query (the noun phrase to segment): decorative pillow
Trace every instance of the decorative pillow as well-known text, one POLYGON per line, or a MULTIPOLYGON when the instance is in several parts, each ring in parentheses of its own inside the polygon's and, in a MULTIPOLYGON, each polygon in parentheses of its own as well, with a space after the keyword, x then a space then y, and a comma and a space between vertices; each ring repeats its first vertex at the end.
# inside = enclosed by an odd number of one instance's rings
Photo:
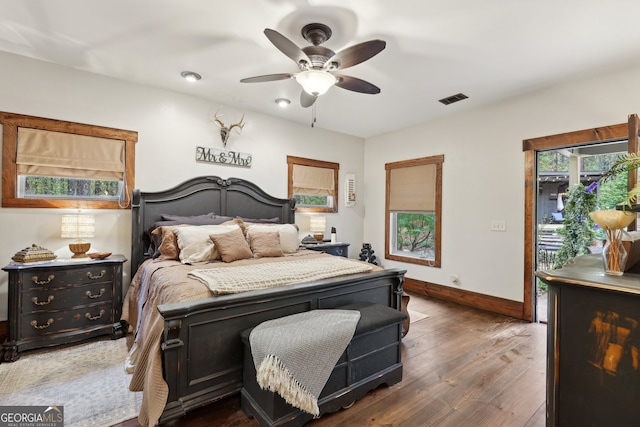
POLYGON ((252 258, 253 254, 247 242, 243 232, 239 227, 235 229, 224 233, 212 234, 209 237, 213 242, 217 251, 220 255, 223 262, 227 263, 237 260, 252 258))
POLYGON ((250 247, 255 257, 277 257, 284 256, 280 242, 280 233, 276 230, 271 232, 253 232, 250 236, 250 247))
POLYGON ((154 229, 160 226, 184 224, 189 225, 219 225, 223 223, 232 219, 231 217, 221 216, 214 216, 216 217, 200 218, 192 218, 181 220, 170 220, 158 221, 153 224, 152 229, 154 229))
POLYGON ((213 234, 225 233, 234 229, 239 229, 239 225, 203 225, 201 226, 185 226, 176 228, 175 232, 177 236, 177 240, 179 249, 179 258, 182 263, 187 264, 220 259, 213 242, 209 236, 213 234))
POLYGON ((245 224, 245 223, 242 219, 238 218, 233 219, 225 222, 221 224, 224 225, 230 225, 235 224, 239 226, 244 234, 246 235, 246 230, 249 224, 245 224))
POLYGON ((185 216, 166 214, 162 214, 161 217, 163 221, 179 221, 184 222, 182 221, 199 220, 209 218, 214 218, 216 213, 212 212, 206 214, 190 216, 185 216))
POLYGON ((257 224, 271 223, 274 224, 280 224, 280 219, 279 217, 269 218, 259 218, 255 219, 249 218, 245 218, 237 216, 236 218, 243 220, 245 222, 257 224))
POLYGON ((183 225, 177 224, 179 225, 167 226, 162 226, 154 229, 151 234, 156 244, 156 251, 152 257, 165 260, 179 260, 179 254, 180 250, 178 244, 175 229, 183 225))
POLYGON ((247 229, 247 237, 250 242, 251 240, 251 234, 255 232, 271 232, 278 231, 279 233, 280 244, 283 252, 286 253, 293 253, 297 251, 299 247, 298 231, 296 226, 292 224, 251 224, 247 229))

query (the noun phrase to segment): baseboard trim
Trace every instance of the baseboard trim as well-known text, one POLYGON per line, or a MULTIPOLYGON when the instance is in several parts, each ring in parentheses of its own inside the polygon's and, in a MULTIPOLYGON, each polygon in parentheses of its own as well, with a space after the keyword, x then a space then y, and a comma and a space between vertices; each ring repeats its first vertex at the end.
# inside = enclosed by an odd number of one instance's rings
POLYGON ((456 303, 524 320, 523 313, 523 303, 515 301, 446 286, 431 283, 409 278, 405 278, 403 289, 409 292, 413 292, 422 295, 456 303))

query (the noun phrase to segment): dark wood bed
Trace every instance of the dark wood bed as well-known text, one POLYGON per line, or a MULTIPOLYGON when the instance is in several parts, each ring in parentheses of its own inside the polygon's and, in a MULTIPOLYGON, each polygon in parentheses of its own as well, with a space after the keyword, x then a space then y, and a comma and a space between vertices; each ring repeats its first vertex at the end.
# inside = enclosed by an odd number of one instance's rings
MULTIPOLYGON (((381 304, 400 310, 402 290, 405 270, 390 269, 339 277, 313 282, 201 299, 196 301, 159 305, 158 310, 163 317, 164 329, 161 345, 163 377, 169 388, 169 395, 159 422, 164 425, 176 425, 186 412, 241 391, 243 378, 243 349, 240 333, 264 321, 318 308, 332 308, 363 301, 381 304), (211 343, 215 343, 215 351, 210 351, 211 343)), ((224 179, 214 176, 194 178, 166 191, 154 192, 133 191, 132 206, 132 238, 131 269, 133 275, 144 260, 148 258, 149 238, 147 231, 166 213, 188 216, 214 212, 219 215, 249 218, 280 218, 281 223, 294 223, 295 199, 273 198, 253 183, 237 178, 224 179)))

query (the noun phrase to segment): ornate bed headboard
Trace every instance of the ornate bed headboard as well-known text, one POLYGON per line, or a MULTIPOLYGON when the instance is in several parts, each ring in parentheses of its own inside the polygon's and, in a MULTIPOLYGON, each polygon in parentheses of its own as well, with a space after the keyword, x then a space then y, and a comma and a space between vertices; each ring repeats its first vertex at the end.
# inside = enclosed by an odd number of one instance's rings
POLYGON ((251 182, 237 178, 222 179, 216 176, 204 176, 191 179, 165 191, 153 192, 142 192, 138 189, 134 189, 132 195, 132 220, 131 275, 135 274, 139 266, 148 256, 145 252, 149 246, 147 231, 166 214, 186 216, 198 215, 214 212, 218 215, 251 218, 269 218, 278 217, 281 223, 295 223, 295 199, 282 199, 271 196, 251 182))

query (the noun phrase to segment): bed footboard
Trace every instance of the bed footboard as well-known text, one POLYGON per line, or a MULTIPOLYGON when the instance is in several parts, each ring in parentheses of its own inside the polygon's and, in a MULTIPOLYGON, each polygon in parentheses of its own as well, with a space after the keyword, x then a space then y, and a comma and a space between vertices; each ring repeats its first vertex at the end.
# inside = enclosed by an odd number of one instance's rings
POLYGON ((169 396, 159 423, 166 425, 177 425, 181 417, 188 411, 236 393, 242 389, 243 367, 243 347, 240 334, 243 330, 256 326, 264 321, 314 309, 327 309, 363 301, 385 305, 400 310, 405 270, 390 269, 365 274, 361 274, 308 283, 211 298, 192 303, 180 303, 163 305, 158 308, 164 319, 164 332, 162 345, 164 378, 169 387, 169 396))

